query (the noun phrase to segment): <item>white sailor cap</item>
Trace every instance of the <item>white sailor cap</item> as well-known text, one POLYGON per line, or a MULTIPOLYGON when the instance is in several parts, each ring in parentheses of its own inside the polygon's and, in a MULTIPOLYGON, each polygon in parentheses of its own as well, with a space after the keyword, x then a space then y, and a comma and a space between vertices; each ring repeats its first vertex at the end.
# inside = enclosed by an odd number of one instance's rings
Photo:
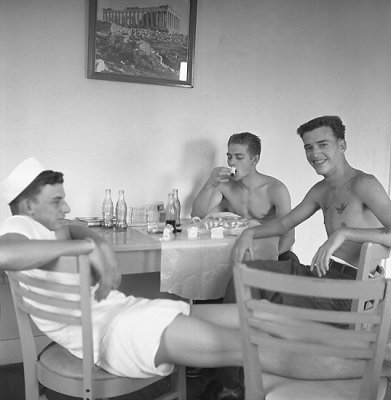
POLYGON ((39 174, 45 170, 41 163, 33 157, 30 157, 21 162, 0 184, 0 195, 8 204, 18 196, 39 174))

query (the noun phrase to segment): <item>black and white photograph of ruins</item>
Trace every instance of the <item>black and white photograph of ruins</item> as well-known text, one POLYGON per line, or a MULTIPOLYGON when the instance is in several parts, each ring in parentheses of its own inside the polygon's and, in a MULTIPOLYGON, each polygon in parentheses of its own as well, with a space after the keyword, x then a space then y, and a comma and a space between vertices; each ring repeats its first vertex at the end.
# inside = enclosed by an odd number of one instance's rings
POLYGON ((96 13, 93 21, 90 13, 90 23, 95 28, 90 31, 90 47, 92 38, 94 42, 93 55, 90 48, 90 57, 93 56, 93 74, 102 74, 110 79, 117 77, 121 80, 133 81, 141 78, 144 83, 173 82, 185 82, 189 80, 190 61, 192 51, 190 34, 194 34, 195 22, 190 20, 191 14, 191 0, 96 0, 96 13))

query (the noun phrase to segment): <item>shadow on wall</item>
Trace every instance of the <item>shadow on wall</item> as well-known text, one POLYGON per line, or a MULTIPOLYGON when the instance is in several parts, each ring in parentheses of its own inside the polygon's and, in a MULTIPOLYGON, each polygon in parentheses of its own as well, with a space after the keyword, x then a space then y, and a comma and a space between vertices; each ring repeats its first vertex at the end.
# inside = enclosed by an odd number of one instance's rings
POLYGON ((185 216, 190 216, 193 201, 196 196, 215 166, 216 158, 216 152, 215 145, 209 141, 204 139, 187 142, 182 152, 183 158, 180 164, 182 166, 181 176, 183 180, 181 186, 186 197, 181 199, 182 207, 182 214, 185 216))

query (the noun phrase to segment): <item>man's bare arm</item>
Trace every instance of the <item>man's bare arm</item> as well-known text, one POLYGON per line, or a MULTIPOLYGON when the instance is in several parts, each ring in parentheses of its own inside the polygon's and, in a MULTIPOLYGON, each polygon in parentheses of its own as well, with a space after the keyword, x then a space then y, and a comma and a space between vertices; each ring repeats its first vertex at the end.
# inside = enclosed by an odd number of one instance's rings
POLYGON ((378 243, 386 246, 391 247, 391 201, 383 187, 377 179, 372 175, 364 174, 357 182, 354 186, 354 192, 376 217, 384 227, 377 229, 347 229, 346 236, 346 240, 356 241, 361 243, 367 241, 378 243))
POLYGON ((57 241, 53 240, 30 240, 26 237, 20 234, 15 234, 9 233, 0 237, 0 268, 6 270, 21 270, 38 268, 56 259, 61 256, 67 256, 81 254, 88 254, 93 250, 95 246, 93 242, 89 240, 77 240, 72 242, 64 240, 57 241))
POLYGON ((203 218, 212 211, 222 202, 223 196, 219 189, 219 185, 223 183, 228 182, 229 179, 230 169, 226 167, 215 167, 210 176, 200 191, 195 198, 193 202, 191 216, 193 217, 197 216, 203 218))
POLYGON ((319 203, 317 200, 317 185, 315 185, 307 194, 301 203, 286 215, 266 222, 260 225, 244 230, 236 242, 233 252, 233 260, 236 262, 242 262, 248 251, 250 259, 254 258, 253 240, 257 238, 263 238, 277 236, 281 236, 287 233, 291 230, 314 214, 320 208, 319 203))

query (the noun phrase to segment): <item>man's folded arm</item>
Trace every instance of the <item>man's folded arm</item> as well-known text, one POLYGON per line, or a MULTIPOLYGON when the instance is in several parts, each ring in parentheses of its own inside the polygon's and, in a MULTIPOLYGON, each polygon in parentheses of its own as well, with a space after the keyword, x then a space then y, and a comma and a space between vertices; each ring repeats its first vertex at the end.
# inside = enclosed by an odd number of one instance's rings
POLYGON ((21 270, 38 268, 56 259, 61 256, 65 256, 81 254, 88 254, 94 249, 94 243, 88 240, 77 240, 73 241, 61 240, 29 240, 25 235, 9 233, 0 237, 0 268, 6 270, 21 270))
POLYGON ((112 289, 117 289, 121 281, 121 272, 119 264, 109 243, 100 235, 91 229, 83 225, 76 223, 72 223, 65 226, 67 233, 73 241, 90 238, 96 244, 97 248, 90 254, 90 261, 94 269, 96 270, 100 277, 100 285, 103 285, 112 289))

